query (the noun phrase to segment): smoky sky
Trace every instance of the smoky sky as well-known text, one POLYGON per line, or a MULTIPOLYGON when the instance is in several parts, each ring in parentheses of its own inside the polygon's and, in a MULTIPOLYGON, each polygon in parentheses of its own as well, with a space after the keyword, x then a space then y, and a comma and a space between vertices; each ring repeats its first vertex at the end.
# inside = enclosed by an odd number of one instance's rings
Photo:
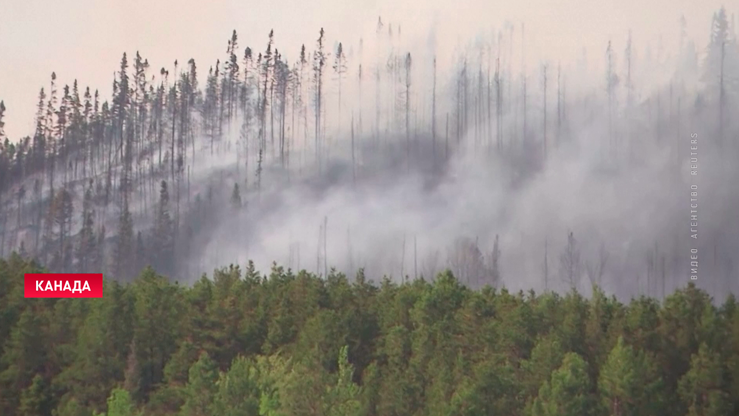
POLYGON ((725 3, 721 0, 668 0, 601 2, 581 0, 515 2, 509 1, 492 3, 484 0, 442 1, 392 0, 356 1, 324 0, 309 2, 294 0, 265 1, 212 0, 206 4, 185 0, 161 0, 153 3, 140 0, 63 0, 55 1, 30 0, 4 3, 0 23, 0 96, 8 108, 6 129, 12 141, 34 131, 33 117, 39 88, 47 85, 51 72, 56 71, 60 83, 71 84, 74 79, 107 97, 112 91, 112 73, 124 50, 133 55, 137 50, 158 68, 171 67, 174 60, 186 61, 192 57, 204 68, 215 63, 233 28, 239 32, 241 45, 259 49, 273 28, 283 53, 295 57, 302 43, 312 47, 320 27, 325 27, 329 41, 356 45, 360 37, 371 38, 377 16, 383 16, 386 22, 402 26, 407 41, 425 42, 432 27, 438 31, 436 44, 441 56, 450 56, 478 33, 496 32, 509 23, 516 26, 517 43, 521 41, 519 24, 526 23, 527 56, 531 59, 574 61, 585 47, 592 58, 599 57, 608 38, 624 42, 630 29, 642 52, 649 43, 656 52, 660 37, 668 50, 677 44, 680 15, 687 17, 689 36, 702 47, 706 45, 711 13, 725 3))

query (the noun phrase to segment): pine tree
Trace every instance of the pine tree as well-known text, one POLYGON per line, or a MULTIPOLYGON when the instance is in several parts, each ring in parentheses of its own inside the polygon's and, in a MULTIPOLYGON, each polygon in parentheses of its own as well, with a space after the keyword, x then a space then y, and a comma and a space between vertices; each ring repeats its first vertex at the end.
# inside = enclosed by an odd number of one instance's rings
POLYGON ((256 174, 257 185, 257 189, 258 195, 261 195, 261 189, 262 173, 263 169, 262 165, 263 161, 263 149, 260 147, 258 155, 256 174))
POLYGON ((126 362, 126 367, 124 373, 123 388, 127 393, 131 395, 132 400, 135 401, 135 398, 140 396, 141 390, 141 385, 140 385, 142 374, 141 369, 137 357, 137 352, 135 339, 131 343, 126 362))
POLYGON ((580 256, 580 251, 575 238, 573 232, 569 232, 566 246, 564 251, 560 256, 560 279, 567 284, 569 289, 573 290, 576 289, 580 279, 582 271, 582 264, 580 256))
POLYGON ((56 416, 91 416, 92 412, 87 408, 80 404, 79 400, 72 398, 67 401, 62 403, 54 410, 52 414, 56 416))
POLYGON ((529 358, 521 362, 521 366, 524 376, 524 380, 523 384, 530 397, 536 397, 541 386, 550 379, 552 372, 558 369, 561 365, 565 352, 556 334, 551 333, 544 336, 539 336, 529 358))
POLYGON ((437 74, 437 59, 435 54, 433 60, 433 76, 432 99, 432 118, 431 122, 432 138, 432 148, 434 167, 436 167, 436 112, 436 96, 437 74))
POLYGON ((723 6, 713 15, 710 39, 704 64, 704 70, 701 79, 709 89, 710 94, 718 99, 722 89, 726 88, 727 84, 739 82, 736 75, 736 69, 738 64, 737 45, 731 37, 730 25, 726 10, 723 6), (726 77, 722 81, 722 74, 726 77))
POLYGON ((641 391, 639 384, 643 381, 638 379, 639 372, 636 354, 630 346, 624 344, 623 337, 619 337, 616 345, 611 351, 606 362, 600 372, 598 384, 605 407, 609 409, 609 415, 618 416, 632 414, 638 409, 636 398, 641 391))
POLYGON ((338 372, 336 376, 336 384, 329 387, 326 393, 327 398, 325 406, 324 414, 331 416, 338 416, 359 414, 361 404, 359 400, 361 392, 360 388, 353 381, 354 366, 349 363, 348 356, 348 346, 342 346, 339 352, 338 361, 338 372))
POLYGON ((124 121, 126 120, 127 116, 128 107, 130 103, 130 93, 129 78, 127 73, 128 67, 127 55, 124 51, 120 64, 120 68, 118 74, 118 93, 114 98, 114 107, 113 112, 117 117, 118 138, 120 146, 119 151, 123 151, 123 135, 124 121))
POLYGON ((710 40, 704 64, 704 70, 701 79, 707 89, 707 96, 716 102, 718 117, 718 134, 717 140, 720 144, 724 139, 727 129, 726 109, 728 102, 739 95, 739 47, 734 30, 731 26, 725 8, 721 8, 713 17, 710 40))
POLYGON ((342 80, 347 70, 347 59, 341 42, 339 42, 335 55, 335 61, 333 67, 336 74, 338 90, 338 104, 337 108, 338 134, 341 135, 341 125, 342 107, 341 103, 342 91, 342 80))
POLYGON ((86 87, 84 97, 84 108, 82 116, 83 120, 82 133, 84 145, 82 173, 82 177, 88 177, 87 172, 87 166, 89 162, 92 171, 90 172, 93 176, 95 171, 94 166, 94 145, 91 124, 94 122, 93 117, 93 109, 92 96, 89 87, 86 87))
POLYGON ((153 233, 153 254, 152 258, 154 266, 158 272, 167 275, 173 273, 174 263, 174 251, 175 247, 174 236, 174 226, 170 211, 170 200, 167 182, 163 180, 161 183, 157 216, 156 215, 153 233))
POLYGON ((68 107, 70 99, 69 92, 69 88, 66 84, 63 89, 64 93, 59 107, 56 113, 57 121, 55 136, 58 142, 59 160, 61 164, 61 168, 63 173, 63 180, 62 185, 66 187, 67 181, 67 157, 68 151, 67 147, 68 117, 69 108, 68 107))
POLYGON ((24 390, 21 395, 17 416, 28 416, 49 415, 51 412, 51 404, 49 387, 44 379, 38 374, 36 374, 33 379, 30 386, 24 390))
POLYGON ((93 259, 92 270, 99 273, 106 273, 108 265, 107 262, 107 253, 105 249, 106 236, 106 232, 105 225, 102 225, 98 234, 96 246, 95 255, 93 259))
POLYGON ((133 219, 126 202, 124 205, 119 215, 118 226, 116 249, 114 256, 114 260, 115 264, 114 269, 115 276, 120 279, 130 279, 133 277, 134 245, 134 236, 133 219))
POLYGON ((39 100, 37 104, 37 108, 35 124, 36 124, 35 131, 33 138, 33 149, 34 157, 33 161, 34 169, 43 169, 46 158, 46 132, 45 101, 46 97, 44 88, 41 88, 39 94, 39 100))
POLYGON ((308 104, 309 100, 303 98, 306 81, 305 74, 305 70, 308 64, 308 57, 306 53, 305 45, 303 44, 301 48, 299 60, 299 75, 298 101, 301 105, 300 108, 303 118, 303 140, 304 153, 307 149, 308 137, 308 104))
POLYGON ((494 242, 494 246, 490 258, 490 268, 491 286, 495 287, 500 284, 501 279, 500 264, 500 260, 501 254, 499 246, 499 236, 496 234, 494 242))
POLYGON ((4 122, 6 108, 4 102, 5 101, 0 100, 0 142, 2 142, 6 136, 5 135, 5 129, 4 131, 5 124, 5 120, 4 122))
POLYGON ((609 39, 606 51, 606 82, 608 118, 608 138, 609 142, 608 145, 611 151, 615 151, 614 147, 613 114, 615 88, 618 82, 618 78, 615 72, 615 54, 612 47, 611 41, 609 39))
POLYGON ((112 390, 107 402, 107 413, 103 416, 135 416, 136 414, 134 404, 129 393, 124 389, 116 388, 112 390))
MULTIPOLYGON (((52 203, 53 210, 50 211, 51 219, 50 227, 56 227, 58 230, 58 249, 57 253, 61 262, 59 265, 66 262, 64 261, 66 256, 72 254, 67 252, 67 238, 69 238, 71 231, 71 224, 74 207, 71 195, 66 188, 61 188, 57 194, 52 203)), ((66 268, 61 267, 62 271, 67 271, 66 268)))
POLYGON ((279 112, 279 143, 280 163, 283 168, 287 168, 287 161, 289 157, 289 144, 287 140, 285 129, 286 129, 286 115, 288 106, 291 82, 292 75, 287 62, 282 59, 282 55, 276 53, 274 70, 275 74, 274 79, 276 93, 276 97, 279 102, 278 110, 279 112))
POLYGON ((176 284, 169 283, 166 277, 156 273, 153 269, 147 268, 139 274, 134 284, 133 318, 136 323, 133 329, 133 339, 135 343, 136 365, 140 368, 138 379, 132 384, 138 386, 138 393, 135 398, 137 402, 146 402, 159 384, 164 380, 164 369, 168 360, 176 351, 176 341, 182 333, 183 325, 182 317, 184 312, 178 302, 181 298, 176 284))
POLYGON ((54 178, 56 157, 57 145, 53 132, 54 124, 55 126, 54 116, 56 113, 57 95, 56 82, 56 73, 52 71, 49 94, 49 100, 46 106, 45 124, 46 136, 51 143, 49 156, 51 162, 48 170, 50 186, 50 195, 54 195, 54 178))
MULTIPOLYGON (((0 361, 1 366, 0 379, 0 413, 12 415, 19 404, 20 397, 17 396, 25 387, 31 385, 35 377, 41 373, 48 359, 49 351, 46 347, 46 338, 43 330, 44 320, 39 313, 30 308, 26 308, 20 315, 10 334, 10 338, 6 342, 0 361)), ((29 412, 35 409, 29 408, 29 412)), ((37 398, 38 396, 28 398, 37 398)))
POLYGON ((242 201, 239 189, 238 183, 235 183, 233 189, 233 190, 230 201, 232 206, 235 210, 239 210, 240 209, 242 205, 242 201))
POLYGON ((137 231, 136 242, 134 257, 134 272, 138 272, 143 269, 148 265, 149 261, 148 259, 149 257, 146 245, 144 241, 143 235, 141 231, 137 231))
POLYGON ((410 99, 411 75, 412 63, 411 54, 407 52, 404 63, 405 75, 405 92, 404 96, 405 100, 405 120, 406 142, 406 158, 409 170, 410 168, 410 99))
POLYGON ((723 388, 723 370, 719 355, 710 349, 706 344, 702 343, 697 353, 692 355, 690 369, 679 381, 678 390, 680 397, 688 409, 688 416, 711 415, 723 415, 729 412, 729 399, 723 388))
POLYGON ((262 74, 263 84, 260 111, 260 148, 266 150, 266 122, 268 102, 268 86, 273 75, 273 45, 274 31, 270 29, 268 45, 265 53, 262 57, 262 74))
POLYGON ((96 238, 94 234, 94 224, 95 212, 93 206, 93 180, 91 179, 84 195, 82 210, 82 228, 79 235, 79 242, 77 254, 78 268, 79 272, 88 272, 95 256, 96 238))
POLYGON ((23 207, 23 201, 26 194, 26 190, 25 185, 20 185, 16 193, 17 209, 17 218, 16 227, 17 233, 19 233, 22 225, 21 222, 23 207))
POLYGON ((314 102, 315 106, 315 144, 316 158, 319 174, 321 170, 322 156, 321 122, 322 112, 323 80, 323 69, 325 65, 326 57, 323 50, 324 46, 324 29, 320 28, 319 37, 317 41, 317 50, 314 54, 313 70, 314 74, 315 98, 314 102))
POLYGON ((217 389, 218 371, 216 364, 210 357, 207 352, 203 352, 197 362, 192 365, 189 371, 189 377, 188 384, 186 388, 186 399, 181 411, 183 416, 205 416, 210 415, 217 389))
POLYGON ((548 145, 547 138, 547 98, 548 69, 548 65, 544 64, 542 67, 543 94, 543 124, 542 128, 543 132, 543 142, 544 158, 547 158, 548 145))
POLYGON ((202 106, 203 118, 203 127, 210 139, 210 147, 211 155, 213 155, 215 142, 218 137, 217 123, 218 99, 218 64, 217 62, 215 74, 212 67, 209 70, 207 80, 207 84, 205 92, 205 101, 202 106))
POLYGON ((229 58, 225 67, 224 76, 227 81, 226 88, 228 108, 227 118, 230 122, 237 113, 238 107, 237 95, 240 70, 236 53, 238 49, 238 36, 236 30, 234 30, 228 44, 227 53, 229 58))
POLYGON ((240 356, 233 360, 228 371, 221 374, 217 384, 218 389, 214 398, 213 409, 213 413, 225 416, 238 416, 242 415, 259 414, 260 408, 260 402, 262 397, 260 387, 260 375, 254 363, 249 359, 240 356))
POLYGON ((552 373, 551 380, 544 383, 539 391, 538 397, 533 402, 529 408, 528 414, 532 416, 581 415, 586 416, 596 414, 597 407, 591 395, 591 384, 588 374, 588 363, 575 353, 567 353, 564 358, 561 367, 552 373))

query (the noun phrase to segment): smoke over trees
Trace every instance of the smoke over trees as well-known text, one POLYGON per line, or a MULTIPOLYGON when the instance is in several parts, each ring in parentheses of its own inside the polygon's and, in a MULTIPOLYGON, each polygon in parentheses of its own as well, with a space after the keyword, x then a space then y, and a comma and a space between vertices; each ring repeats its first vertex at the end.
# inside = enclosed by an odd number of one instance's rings
MULTIPOLYGON (((465 39, 432 28, 425 34, 387 16, 367 19, 371 32, 337 36, 344 19, 314 26, 302 23, 288 32, 254 12, 248 23, 265 31, 255 38, 227 27, 210 61, 178 55, 156 64, 147 51, 127 51, 111 60, 109 85, 86 87, 94 67, 79 63, 79 74, 52 73, 39 90, 28 91, 36 112, 27 136, 7 137, 17 111, 7 97, 0 97, 0 416, 186 416, 229 415, 351 416, 514 415, 520 416, 739 415, 739 269, 739 120, 739 45, 732 10, 719 9, 700 37, 687 36, 694 16, 684 17, 659 39, 643 39, 626 26, 583 49, 579 59, 530 52, 541 22, 506 22, 465 39), (104 297, 97 299, 25 298, 25 273, 104 272, 104 297), (307 27, 305 37, 290 43, 289 36, 307 27), (443 47, 457 41, 453 54, 443 47)), ((151 21, 168 29, 186 19, 180 11, 151 21)), ((179 45, 196 48, 174 29, 179 45)))
POLYGON ((627 29, 578 63, 549 59, 532 65, 521 43, 526 41, 525 26, 510 23, 459 47, 454 56, 441 56, 435 48, 433 32, 423 47, 397 23, 380 16, 373 36, 334 40, 328 26, 294 52, 283 49, 276 30, 260 41, 228 33, 226 52, 206 68, 192 59, 158 69, 139 53, 123 54, 112 81, 112 96, 83 86, 81 79, 63 86, 55 73, 39 92, 34 132, 28 137, 8 138, 4 133, 6 106, 0 101, 0 255, 22 250, 55 270, 103 271, 126 281, 137 274, 141 265, 151 265, 171 278, 187 282, 222 263, 254 261, 261 268, 274 262, 327 275, 332 267, 348 272, 360 267, 375 280, 385 276, 430 278, 447 267, 468 284, 561 290, 599 286, 618 295, 657 294, 679 287, 689 278, 689 247, 698 244, 705 287, 715 295, 738 289, 734 281, 739 228, 735 207, 739 200, 735 187, 738 125, 732 116, 739 107, 739 46, 729 10, 716 10, 707 39, 688 39, 685 18, 674 28, 680 43, 672 53, 637 42, 627 29), (689 194, 692 139, 699 142, 700 238, 691 241, 689 194), (321 261, 312 271, 309 253, 318 253, 321 261), (317 239, 315 229, 328 225, 317 239))

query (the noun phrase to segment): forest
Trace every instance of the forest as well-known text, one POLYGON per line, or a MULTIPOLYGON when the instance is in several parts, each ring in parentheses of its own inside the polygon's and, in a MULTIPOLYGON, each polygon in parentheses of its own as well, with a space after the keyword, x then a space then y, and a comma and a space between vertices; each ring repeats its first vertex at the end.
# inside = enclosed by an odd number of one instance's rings
POLYGON ((479 291, 466 287, 449 272, 440 273, 432 282, 424 279, 398 284, 387 278, 377 285, 367 280, 361 270, 351 280, 339 272, 322 277, 303 271, 296 274, 277 266, 262 276, 251 263, 243 270, 231 264, 188 286, 179 285, 147 268, 129 285, 106 278, 103 298, 24 299, 23 274, 41 270, 38 265, 15 254, 0 262, 0 343, 4 346, 0 366, 0 414, 10 416, 273 415, 520 415, 545 416, 580 415, 739 415, 739 308, 732 294, 720 307, 692 283, 660 300, 643 296, 624 304, 596 287, 589 299, 573 291, 566 294, 512 292, 487 286, 479 291))
POLYGON ((34 131, 22 138, 5 136, 5 104, 0 96, 0 416, 311 415, 416 416, 449 415, 739 415, 739 309, 734 295, 739 289, 739 186, 739 39, 731 10, 715 10, 706 38, 688 38, 686 17, 675 28, 676 47, 633 41, 630 30, 574 62, 526 59, 526 25, 510 22, 459 46, 452 56, 437 53, 434 29, 422 42, 407 37, 400 24, 378 17, 374 32, 350 41, 330 38, 330 27, 321 28, 295 53, 284 54, 275 31, 247 46, 235 30, 227 34, 226 54, 205 67, 191 59, 159 67, 137 52, 123 53, 108 92, 85 86, 82 79, 63 84, 55 71, 39 91, 34 131), (24 299, 23 275, 35 272, 102 272, 106 278, 103 299, 24 299))
POLYGON ((16 251, 55 271, 102 272, 120 281, 129 281, 148 265, 169 278, 188 284, 223 264, 254 262, 259 270, 268 270, 273 263, 326 276, 333 267, 351 277, 360 268, 378 282, 384 275, 402 280, 433 276, 448 268, 468 286, 503 285, 509 288, 588 292, 594 284, 618 296, 663 296, 689 281, 690 224, 699 217, 700 287, 717 297, 736 290, 739 192, 733 182, 739 177, 738 156, 739 47, 732 15, 724 8, 715 11, 707 39, 689 39, 685 17, 676 26, 676 51, 664 44, 637 46, 629 32, 576 62, 526 61, 526 26, 511 23, 460 46, 452 56, 437 56, 433 29, 421 45, 405 36, 401 25, 377 18, 375 32, 351 42, 330 41, 322 27, 291 61, 278 46, 278 34, 270 31, 261 48, 245 46, 235 30, 226 41, 226 55, 204 70, 192 59, 156 69, 141 53, 123 54, 113 79, 111 98, 76 81, 61 86, 55 72, 39 91, 35 131, 27 137, 8 138, 0 131, 0 257, 16 251), (690 213, 691 182, 700 187, 699 214, 690 213), (700 159, 700 175, 691 176, 691 158, 700 159))

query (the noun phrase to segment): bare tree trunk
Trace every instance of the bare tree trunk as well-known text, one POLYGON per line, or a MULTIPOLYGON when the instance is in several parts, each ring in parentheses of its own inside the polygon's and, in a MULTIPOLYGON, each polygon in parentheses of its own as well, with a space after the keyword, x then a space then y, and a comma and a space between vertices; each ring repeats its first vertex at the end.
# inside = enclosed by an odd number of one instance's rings
POLYGON ((720 69, 719 92, 719 128, 718 139, 719 145, 723 145, 724 127, 724 117, 725 97, 724 74, 725 52, 725 41, 722 41, 721 50, 721 64, 720 69))
POLYGON ((666 265, 665 267, 666 260, 664 255, 662 255, 661 258, 661 299, 664 299, 666 295, 665 291, 666 271, 666 265))
POLYGON ((681 139, 681 98, 679 97, 677 102, 676 135, 676 169, 679 173, 681 169, 681 146, 682 148, 680 137, 681 139))
POLYGON ((379 66, 379 62, 376 71, 376 93, 375 102, 376 106, 375 113, 376 118, 375 121, 375 141, 379 146, 380 136, 381 110, 380 111, 381 91, 381 84, 380 82, 381 78, 379 66))
POLYGON ((557 80, 557 123, 555 143, 555 147, 558 146, 561 138, 560 133, 561 135, 561 115, 562 117, 561 108, 561 67, 558 63, 557 80))
POLYGON ((485 131, 488 147, 490 149, 492 148, 491 144, 492 136, 492 85, 490 76, 491 66, 491 60, 492 54, 491 47, 488 47, 488 61, 487 68, 486 85, 487 93, 486 108, 487 112, 486 116, 485 131))
POLYGON ((527 141, 527 81, 525 73, 523 73, 522 76, 523 87, 522 88, 522 99, 523 103, 522 112, 523 119, 522 128, 522 144, 526 145, 527 141))
POLYGON ((445 147, 445 160, 448 161, 449 153, 449 113, 446 113, 446 126, 445 147))
POLYGON ((327 247, 327 217, 328 216, 324 217, 324 236, 323 234, 324 239, 323 244, 324 242, 324 274, 327 278, 328 274, 328 268, 327 247))
POLYGON ((497 146, 497 150, 500 152, 502 145, 503 136, 502 131, 502 97, 501 84, 500 61, 500 57, 499 59, 500 52, 498 52, 498 57, 496 60, 496 71, 495 75, 496 89, 496 128, 497 146))
POLYGON ((436 68, 436 58, 434 55, 433 62, 433 77, 432 100, 432 127, 431 125, 432 133, 432 145, 433 163, 434 169, 436 166, 436 79, 437 75, 436 68))
POLYGON ((4 257, 5 253, 5 242, 7 231, 7 214, 3 214, 2 227, 2 236, 0 240, 0 257, 4 257))
POLYGON ((355 152, 355 147, 354 126, 354 117, 352 113, 351 132, 351 143, 352 165, 353 183, 355 187, 356 185, 356 173, 355 152))
POLYGON ((317 244, 316 259, 317 263, 316 264, 316 275, 320 275, 321 252, 321 241, 323 237, 323 227, 320 223, 319 226, 319 232, 317 244))
POLYGON ((544 156, 545 161, 547 157, 547 69, 548 69, 547 65, 544 65, 543 70, 543 134, 544 156))
POLYGON ((353 252, 351 240, 350 228, 348 226, 347 228, 347 236, 348 258, 348 269, 350 273, 355 273, 354 266, 353 256, 353 252))
POLYGON ((407 282, 404 272, 404 265, 405 255, 406 249, 405 251, 406 240, 405 233, 403 237, 402 250, 401 257, 400 274, 401 282, 407 282))
POLYGON ((417 238, 415 234, 414 237, 414 280, 417 280, 418 276, 417 269, 417 238))
POLYGON ((405 64, 406 73, 405 76, 405 119, 406 141, 406 155, 407 167, 410 171, 410 134, 409 130, 410 122, 410 84, 411 56, 409 52, 406 57, 405 64))
POLYGON ((521 25, 521 40, 522 56, 521 60, 522 64, 522 68, 521 72, 522 78, 522 95, 523 105, 522 109, 523 113, 522 115, 523 119, 522 142, 524 145, 527 141, 527 90, 526 92, 527 84, 526 70, 525 49, 525 27, 523 22, 521 25))
POLYGON ((548 292, 549 268, 548 270, 548 242, 547 238, 545 238, 544 251, 544 264, 543 268, 544 274, 544 293, 548 292))

